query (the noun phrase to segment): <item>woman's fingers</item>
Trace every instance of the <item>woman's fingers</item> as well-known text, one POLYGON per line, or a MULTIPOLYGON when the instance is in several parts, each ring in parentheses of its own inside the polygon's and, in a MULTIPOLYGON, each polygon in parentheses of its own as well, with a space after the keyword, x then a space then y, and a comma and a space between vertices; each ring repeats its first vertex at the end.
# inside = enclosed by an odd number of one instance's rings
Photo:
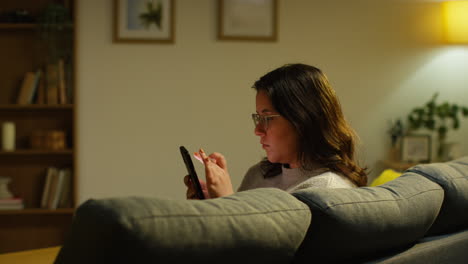
POLYGON ((185 186, 190 187, 191 185, 191 180, 189 175, 186 175, 183 179, 185 186))
POLYGON ((224 156, 218 153, 214 153, 209 156, 207 156, 203 149, 199 149, 199 154, 202 159, 205 166, 205 172, 207 183, 207 188, 209 193, 211 197, 220 197, 229 195, 233 193, 231 180, 229 174, 227 170, 227 165, 224 156))
POLYGON ((200 179, 199 180, 203 194, 204 194, 205 199, 210 199, 211 197, 208 190, 206 182, 200 179))
POLYGON ((185 186, 187 187, 186 196, 187 199, 195 199, 196 197, 195 191, 189 175, 187 175, 183 178, 185 186))
POLYGON ((200 149, 199 152, 200 157, 201 157, 204 164, 207 165, 207 163, 211 161, 209 157, 206 154, 203 149, 200 149))
POLYGON ((226 170, 227 168, 227 163, 225 157, 220 153, 215 152, 209 155, 209 157, 210 159, 216 161, 214 162, 222 168, 226 170))
POLYGON ((186 196, 187 199, 197 199, 196 194, 193 190, 189 189, 187 189, 186 196))
MULTIPOLYGON (((186 175, 184 178, 184 183, 186 186, 187 187, 186 196, 187 199, 198 199, 196 191, 193 183, 189 175, 186 175)), ((205 198, 211 198, 207 189, 207 185, 205 181, 201 180, 199 180, 202 190, 202 191, 204 194, 205 198)))
MULTIPOLYGON (((203 164, 204 164, 203 159, 201 156, 202 155, 198 152, 195 152, 194 155, 195 158, 203 164)), ((215 159, 211 159, 212 162, 216 163, 216 160, 215 159)))

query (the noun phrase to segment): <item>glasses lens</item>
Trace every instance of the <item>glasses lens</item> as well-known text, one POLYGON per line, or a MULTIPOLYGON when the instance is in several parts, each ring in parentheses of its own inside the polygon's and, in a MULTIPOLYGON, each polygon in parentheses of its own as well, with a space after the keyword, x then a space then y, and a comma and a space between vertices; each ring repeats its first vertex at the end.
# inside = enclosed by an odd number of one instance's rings
POLYGON ((260 121, 259 119, 259 115, 257 114, 252 114, 252 119, 254 123, 255 127, 256 126, 258 125, 260 121))
POLYGON ((258 114, 252 114, 252 118, 255 126, 256 127, 260 124, 265 131, 268 127, 268 118, 266 118, 258 114))
POLYGON ((276 117, 280 117, 280 115, 268 115, 264 116, 257 114, 252 114, 252 118, 255 126, 256 127, 260 124, 266 132, 266 130, 268 130, 269 121, 276 117))

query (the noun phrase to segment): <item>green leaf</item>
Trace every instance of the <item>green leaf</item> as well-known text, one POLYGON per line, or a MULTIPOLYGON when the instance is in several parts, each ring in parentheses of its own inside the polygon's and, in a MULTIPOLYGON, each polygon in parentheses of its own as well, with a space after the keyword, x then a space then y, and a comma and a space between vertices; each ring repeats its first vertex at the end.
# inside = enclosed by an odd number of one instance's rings
POLYGON ((423 115, 424 111, 424 109, 422 108, 417 108, 413 111, 415 111, 415 113, 419 114, 417 115, 421 117, 423 115))
POLYGON ((435 128, 435 121, 434 119, 430 119, 426 121, 426 127, 431 130, 434 130, 435 128))
POLYGON ((444 104, 438 106, 436 109, 437 116, 440 118, 444 118, 448 116, 449 111, 449 107, 448 103, 444 103, 444 104))
POLYGON ((408 120, 410 124, 411 129, 416 129, 420 128, 421 124, 421 120, 416 118, 412 115, 410 115, 409 117, 408 115, 408 120))
POLYGON ((445 134, 447 131, 447 127, 443 125, 438 128, 438 133, 441 134, 445 134))
POLYGON ((465 117, 468 116, 468 108, 467 107, 463 107, 463 114, 465 117))
POLYGON ((427 113, 428 117, 433 117, 435 113, 435 106, 434 104, 430 104, 432 105, 428 106, 428 110, 427 113))

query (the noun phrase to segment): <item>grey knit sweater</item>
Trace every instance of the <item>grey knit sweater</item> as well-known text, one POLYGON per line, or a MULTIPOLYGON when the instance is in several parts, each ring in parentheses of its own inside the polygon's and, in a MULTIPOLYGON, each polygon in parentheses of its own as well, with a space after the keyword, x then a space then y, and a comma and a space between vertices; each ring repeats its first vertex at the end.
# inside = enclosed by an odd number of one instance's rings
POLYGON ((312 187, 317 188, 351 188, 357 186, 347 178, 339 174, 329 171, 324 170, 314 171, 307 171, 300 168, 291 169, 291 168, 282 167, 282 173, 276 176, 269 178, 264 178, 261 171, 260 164, 259 162, 248 170, 238 190, 239 191, 243 191, 258 188, 272 187, 281 189, 291 193, 298 190, 312 187))

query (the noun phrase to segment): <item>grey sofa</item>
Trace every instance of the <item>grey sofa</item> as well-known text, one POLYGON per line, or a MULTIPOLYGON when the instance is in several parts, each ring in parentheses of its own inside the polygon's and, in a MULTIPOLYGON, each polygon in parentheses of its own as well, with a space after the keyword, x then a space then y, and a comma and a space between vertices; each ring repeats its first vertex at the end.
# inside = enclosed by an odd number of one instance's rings
POLYGON ((468 263, 468 156, 451 162, 420 165, 411 168, 398 178, 381 186, 349 189, 323 189, 311 188, 297 192, 292 195, 278 189, 266 188, 240 192, 228 197, 202 201, 180 201, 152 198, 136 197, 90 200, 81 205, 77 210, 69 236, 56 258, 55 263, 259 263, 468 263))

